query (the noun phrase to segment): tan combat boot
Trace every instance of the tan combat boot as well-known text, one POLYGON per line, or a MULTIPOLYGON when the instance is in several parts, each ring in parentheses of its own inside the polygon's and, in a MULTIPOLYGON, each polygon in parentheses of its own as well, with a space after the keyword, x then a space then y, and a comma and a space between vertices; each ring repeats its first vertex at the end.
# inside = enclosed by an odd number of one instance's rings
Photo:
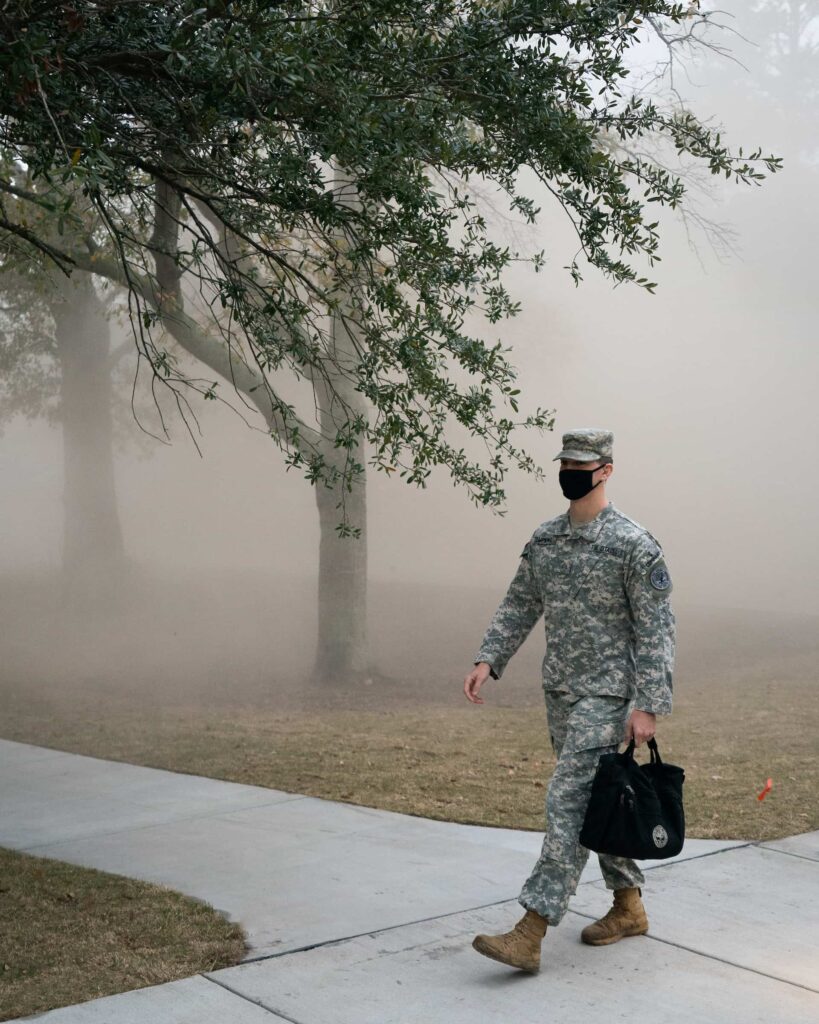
POLYGON ((585 927, 580 934, 583 942, 592 945, 604 945, 618 941, 623 937, 643 934, 648 931, 648 920, 641 899, 641 887, 633 887, 614 890, 614 904, 604 917, 585 927))
POLYGON ((472 944, 474 949, 488 957, 531 973, 538 973, 540 966, 540 947, 547 928, 548 919, 531 910, 527 910, 525 915, 510 932, 497 935, 480 934, 475 937, 472 944))

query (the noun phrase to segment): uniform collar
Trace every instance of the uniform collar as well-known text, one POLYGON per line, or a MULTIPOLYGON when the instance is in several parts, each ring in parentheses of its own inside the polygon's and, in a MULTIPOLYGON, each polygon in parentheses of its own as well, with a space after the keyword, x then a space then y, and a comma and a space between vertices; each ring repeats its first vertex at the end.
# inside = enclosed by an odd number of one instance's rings
POLYGON ((614 504, 610 500, 591 522, 578 525, 570 526, 568 510, 558 517, 556 533, 566 535, 572 534, 586 541, 595 541, 609 518, 614 514, 615 510, 614 504))

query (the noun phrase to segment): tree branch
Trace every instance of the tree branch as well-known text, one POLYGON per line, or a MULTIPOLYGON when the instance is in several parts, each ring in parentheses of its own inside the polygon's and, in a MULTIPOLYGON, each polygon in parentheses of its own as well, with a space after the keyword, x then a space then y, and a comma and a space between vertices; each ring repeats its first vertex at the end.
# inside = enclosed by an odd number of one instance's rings
POLYGON ((234 360, 230 351, 204 331, 193 318, 180 309, 170 311, 157 304, 156 287, 146 275, 131 272, 126 276, 117 260, 95 254, 83 254, 78 252, 71 255, 70 259, 78 269, 104 277, 121 286, 132 290, 159 315, 161 323, 185 350, 226 380, 232 381, 238 390, 247 395, 264 417, 269 427, 284 441, 290 440, 295 427, 300 439, 316 448, 321 440, 320 434, 300 420, 270 388, 261 375, 241 360, 234 360))

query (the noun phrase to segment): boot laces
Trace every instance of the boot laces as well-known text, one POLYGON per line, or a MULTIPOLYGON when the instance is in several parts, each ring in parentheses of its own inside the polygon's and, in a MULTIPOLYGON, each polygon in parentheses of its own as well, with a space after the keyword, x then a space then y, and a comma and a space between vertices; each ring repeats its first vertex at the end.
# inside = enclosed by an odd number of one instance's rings
POLYGON ((614 896, 614 903, 603 917, 602 921, 615 922, 621 918, 630 916, 626 901, 626 897, 620 896, 617 890, 614 896))
POLYGON ((522 919, 517 922, 513 930, 527 937, 538 939, 542 938, 539 931, 536 926, 534 920, 525 915, 522 919))

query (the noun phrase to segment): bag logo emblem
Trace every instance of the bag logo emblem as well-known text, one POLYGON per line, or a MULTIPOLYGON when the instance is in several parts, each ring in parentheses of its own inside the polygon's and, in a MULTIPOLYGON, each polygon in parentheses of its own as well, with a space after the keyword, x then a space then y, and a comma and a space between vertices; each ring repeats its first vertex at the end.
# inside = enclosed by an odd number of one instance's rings
POLYGON ((652 838, 655 845, 659 848, 664 847, 668 841, 668 834, 665 828, 661 824, 654 827, 652 834, 652 838))

